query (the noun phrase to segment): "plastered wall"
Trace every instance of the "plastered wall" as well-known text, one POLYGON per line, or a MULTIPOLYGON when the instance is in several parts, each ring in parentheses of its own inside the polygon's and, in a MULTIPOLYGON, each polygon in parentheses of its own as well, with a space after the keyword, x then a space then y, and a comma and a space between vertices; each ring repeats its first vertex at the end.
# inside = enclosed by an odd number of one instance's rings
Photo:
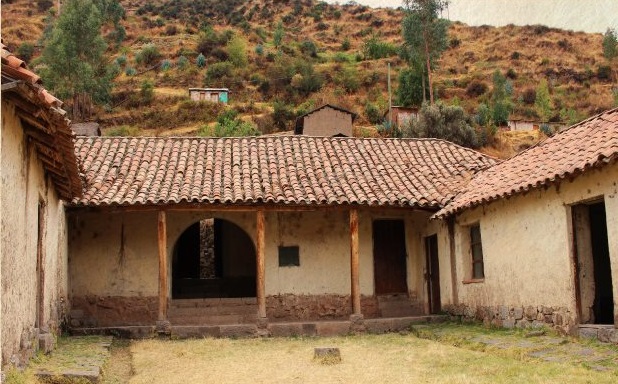
POLYGON ((618 167, 615 163, 600 170, 590 171, 571 182, 566 180, 557 187, 551 187, 497 202, 465 212, 456 218, 457 288, 460 302, 472 306, 491 306, 502 305, 563 307, 574 316, 576 312, 574 281, 571 205, 600 198, 604 199, 607 218, 608 239, 612 272, 614 298, 618 298, 618 167), (467 225, 479 223, 481 228, 485 275, 483 282, 465 284, 464 280, 471 277, 471 258, 467 238, 469 234, 467 225))
POLYGON ((54 332, 58 330, 59 324, 63 319, 67 305, 67 244, 64 208, 50 183, 46 181, 44 172, 33 147, 27 144, 20 121, 15 114, 14 107, 6 102, 2 102, 1 170, 2 194, 0 198, 2 235, 1 239, 2 307, 1 327, 2 331, 2 364, 21 364, 25 362, 36 345, 37 328, 54 332), (42 324, 37 325, 37 292, 38 288, 37 263, 38 219, 39 202, 43 202, 44 231, 42 235, 44 281, 42 324))
MULTIPOLYGON (((76 211, 69 212, 71 295, 76 296, 94 296, 155 297, 158 293, 157 212, 130 212, 122 213, 76 211)), ((312 295, 333 294, 350 295, 350 249, 349 216, 346 210, 329 210, 320 211, 288 212, 266 212, 265 255, 266 295, 274 295, 290 293, 312 295), (278 267, 278 249, 280 245, 286 246, 297 245, 300 251, 300 267, 278 267)), ((423 236, 435 233, 428 225, 429 214, 410 211, 361 211, 359 217, 360 285, 362 295, 374 295, 372 223, 373 219, 401 219, 405 221, 407 248, 408 285, 411 293, 420 300, 424 300, 426 287, 424 279, 424 249, 423 236)), ((171 211, 167 213, 167 224, 169 272, 171 282, 171 261, 174 244, 185 229, 199 220, 212 217, 231 221, 244 230, 255 242, 256 226, 256 212, 218 212, 208 213, 171 211)), ((446 257, 440 271, 447 279, 449 267, 447 253, 443 253, 444 241, 440 236, 440 258, 446 257)), ((439 228, 440 223, 431 223, 431 227, 439 228)))

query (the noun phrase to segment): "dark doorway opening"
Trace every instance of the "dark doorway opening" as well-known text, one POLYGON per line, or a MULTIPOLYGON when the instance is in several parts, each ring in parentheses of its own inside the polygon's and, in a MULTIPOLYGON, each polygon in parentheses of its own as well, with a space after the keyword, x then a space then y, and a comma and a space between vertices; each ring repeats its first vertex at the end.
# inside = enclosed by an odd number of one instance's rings
POLYGON ((375 294, 378 295, 403 293, 407 293, 407 274, 406 261, 407 255, 405 241, 405 228, 403 220, 377 220, 373 222, 373 244, 374 266, 375 294))
POLYGON ((441 312, 440 284, 438 250, 438 239, 436 234, 425 238, 426 262, 426 275, 430 314, 436 314, 441 312))
POLYGON ((613 286, 609 250, 605 203, 603 201, 590 204, 581 204, 573 207, 573 218, 576 277, 576 294, 579 314, 581 323, 600 324, 614 324, 614 316, 613 286))
POLYGON ((234 223, 220 219, 205 219, 193 224, 182 233, 175 245, 172 260, 172 299, 209 298, 223 298, 256 297, 256 255, 253 242, 247 233, 234 223))

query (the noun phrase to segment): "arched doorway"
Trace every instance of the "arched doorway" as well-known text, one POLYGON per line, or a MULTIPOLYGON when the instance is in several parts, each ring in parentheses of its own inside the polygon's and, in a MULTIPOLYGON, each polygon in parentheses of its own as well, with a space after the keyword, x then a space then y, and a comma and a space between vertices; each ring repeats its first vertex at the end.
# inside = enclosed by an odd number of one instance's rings
POLYGON ((256 254, 253 242, 247 233, 234 223, 221 219, 212 218, 201 220, 193 224, 182 233, 175 245, 172 260, 172 299, 207 298, 223 298, 256 297, 256 254))

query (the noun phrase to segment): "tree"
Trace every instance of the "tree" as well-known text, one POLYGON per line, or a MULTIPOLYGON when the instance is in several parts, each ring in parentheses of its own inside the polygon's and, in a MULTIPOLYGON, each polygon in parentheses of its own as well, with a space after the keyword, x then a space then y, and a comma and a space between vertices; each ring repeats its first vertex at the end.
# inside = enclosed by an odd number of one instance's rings
POLYGON ((499 126, 507 124, 511 112, 512 106, 510 99, 510 93, 508 90, 508 81, 504 75, 497 69, 496 69, 493 75, 493 88, 491 100, 492 104, 492 118, 495 125, 499 126))
POLYGON ((615 29, 608 28, 604 36, 602 46, 603 44, 603 53, 606 59, 611 61, 614 57, 618 56, 618 37, 615 29))
POLYGON ((40 71, 47 87, 58 97, 67 101, 67 105, 72 108, 72 118, 77 121, 84 120, 90 116, 93 103, 103 103, 109 100, 113 75, 107 68, 104 56, 106 44, 101 34, 101 29, 104 18, 93 0, 70 0, 65 3, 61 14, 58 18, 42 52, 41 61, 43 67, 40 71))
POLYGON ((547 122, 551 116, 552 110, 552 104, 547 81, 546 79, 542 79, 536 91, 535 107, 537 111, 543 122, 547 122))
POLYGON ((434 96, 432 80, 432 67, 442 53, 448 46, 447 30, 449 22, 446 20, 439 18, 439 14, 448 4, 448 0, 405 0, 403 1, 406 12, 402 25, 404 44, 408 51, 411 61, 418 63, 424 63, 427 73, 430 99, 430 103, 434 105, 434 96))
POLYGON ((230 40, 227 45, 227 49, 229 60, 234 66, 238 68, 246 66, 248 62, 247 54, 246 49, 246 42, 241 36, 237 36, 230 40))
POLYGON ((411 66, 400 71, 399 76, 398 99, 398 104, 406 107, 415 106, 420 106, 425 99, 426 89, 422 86, 423 82, 424 73, 421 65, 416 67, 415 67, 411 66))

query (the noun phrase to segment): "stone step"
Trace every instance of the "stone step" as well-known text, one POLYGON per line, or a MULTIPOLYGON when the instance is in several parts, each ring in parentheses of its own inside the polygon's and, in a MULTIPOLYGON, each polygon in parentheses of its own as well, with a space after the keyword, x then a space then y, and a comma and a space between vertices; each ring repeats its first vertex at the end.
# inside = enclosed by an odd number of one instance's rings
POLYGON ((179 307, 192 307, 235 306, 250 305, 252 304, 257 305, 257 299, 254 297, 246 297, 242 298, 212 298, 190 299, 173 299, 170 303, 170 308, 179 307))
POLYGON ((223 306, 201 307, 172 307, 167 311, 171 315, 176 315, 180 316, 189 315, 189 316, 196 315, 208 316, 213 315, 234 315, 253 314, 257 313, 257 305, 239 305, 237 306, 223 306))
POLYGON ((418 311, 412 307, 407 294, 397 294, 393 295, 378 296, 378 306, 380 313, 382 317, 402 317, 418 315, 418 311))
POLYGON ((168 312, 168 319, 172 325, 204 325, 227 324, 249 324, 257 322, 257 314, 239 314, 217 315, 175 315, 168 312))

